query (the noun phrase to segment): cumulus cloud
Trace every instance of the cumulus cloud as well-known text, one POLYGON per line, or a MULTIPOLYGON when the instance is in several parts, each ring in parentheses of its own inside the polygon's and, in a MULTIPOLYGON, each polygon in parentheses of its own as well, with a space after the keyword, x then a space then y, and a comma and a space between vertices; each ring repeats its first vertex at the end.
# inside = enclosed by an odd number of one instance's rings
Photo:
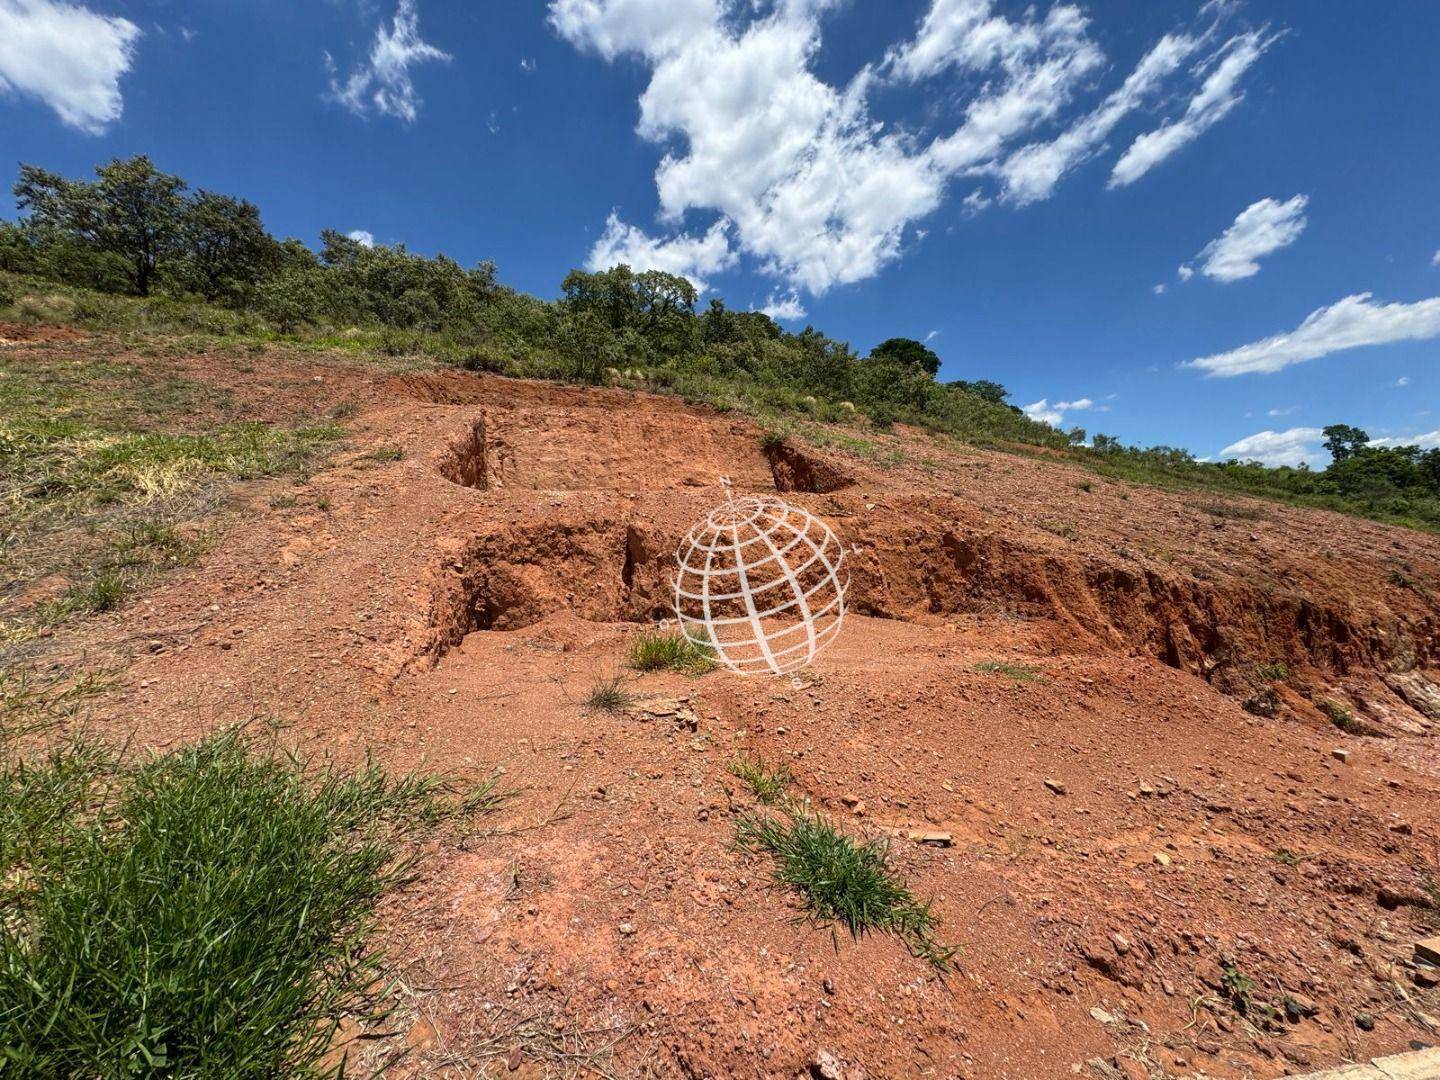
POLYGON ((730 267, 736 259, 729 242, 729 222, 723 219, 716 222, 701 236, 682 234, 666 237, 652 236, 640 228, 623 222, 613 210, 607 219, 605 231, 593 247, 587 259, 587 267, 593 271, 603 270, 623 263, 638 271, 659 270, 685 277, 701 292, 708 288, 704 277, 730 267))
POLYGON ((375 239, 372 233, 366 230, 356 229, 347 233, 348 238, 367 248, 372 248, 375 243, 375 239))
MULTIPOLYGON (((649 81, 639 100, 638 135, 665 149, 655 174, 662 223, 677 227, 690 211, 719 214, 732 222, 734 247, 788 287, 819 295, 836 286, 868 279, 896 260, 920 234, 918 223, 944 202, 951 182, 962 177, 993 178, 1004 200, 1016 205, 1046 197, 1066 171, 1095 152, 1114 126, 1178 70, 1208 35, 1169 34, 1147 52, 1121 88, 1059 138, 1020 145, 1059 117, 1106 62, 1079 7, 1060 3, 1041 16, 1033 8, 1000 15, 991 0, 933 0, 911 36, 843 83, 823 82, 811 68, 821 44, 820 16, 834 0, 778 0, 772 5, 731 0, 549 0, 549 23, 570 45, 608 60, 634 56, 648 68, 649 81), (930 134, 888 127, 870 114, 869 100, 876 86, 941 79, 956 79, 965 89, 952 118, 930 134)), ((995 201, 977 189, 964 202, 976 213, 995 201)))
POLYGON ((66 125, 89 134, 99 134, 122 115, 123 103, 118 81, 131 67, 134 45, 141 32, 135 24, 123 18, 100 15, 84 7, 55 0, 0 0, 0 95, 17 95, 37 99, 53 110, 66 125))
POLYGON ((1437 250, 1433 257, 1431 261, 1432 265, 1440 266, 1440 250, 1437 250))
POLYGON ((1058 427, 1062 423, 1067 412, 1088 410, 1094 406, 1093 400, 1084 397, 1071 401, 1057 401, 1052 404, 1046 398, 1022 407, 1022 411, 1031 419, 1058 427))
POLYGON ((804 318, 807 312, 796 292, 792 291, 782 296, 777 293, 773 293, 768 297, 765 305, 758 309, 762 313, 777 321, 796 321, 804 318))
POLYGON ((1313 427, 1298 427, 1280 431, 1266 430, 1239 440, 1222 449, 1218 454, 1221 459, 1254 460, 1268 466, 1296 466, 1321 459, 1324 455, 1321 447, 1322 429, 1313 427))
POLYGON ((432 61, 449 61, 451 56, 420 38, 415 0, 398 0, 394 19, 388 28, 382 23, 378 28, 368 56, 344 81, 339 80, 334 61, 327 52, 325 60, 330 72, 330 97, 361 117, 372 111, 411 123, 416 120, 421 100, 414 85, 410 70, 414 65, 432 61))
POLYGON ((1190 100, 1182 116, 1136 138, 1114 166, 1109 184, 1111 188, 1129 185, 1190 143, 1229 114, 1244 99, 1239 84, 1245 74, 1279 37, 1259 30, 1235 35, 1215 54, 1218 59, 1197 92, 1190 100))
POLYGON ((1312 312, 1296 330, 1276 335, 1231 351, 1192 360, 1181 366, 1199 368, 1209 375, 1227 377, 1250 373, 1273 373, 1291 365, 1353 348, 1412 340, 1426 340, 1440 335, 1440 296, 1411 303, 1376 304, 1371 301, 1372 293, 1361 293, 1346 297, 1331 305, 1312 312))
POLYGON ((1227 283, 1254 276, 1260 269, 1258 260, 1293 243, 1306 228, 1307 222, 1304 213, 1309 198, 1304 195, 1297 195, 1283 203, 1270 198, 1261 199, 1243 210, 1221 236, 1207 245, 1196 258, 1201 261, 1200 272, 1215 280, 1227 283))

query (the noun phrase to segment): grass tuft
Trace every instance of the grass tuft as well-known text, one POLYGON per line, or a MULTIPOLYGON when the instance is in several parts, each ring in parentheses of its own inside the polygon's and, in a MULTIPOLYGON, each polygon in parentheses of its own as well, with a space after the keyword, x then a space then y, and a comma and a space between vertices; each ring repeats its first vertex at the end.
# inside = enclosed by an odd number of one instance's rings
POLYGON ((703 674, 714 666, 712 650, 696 644, 681 634, 656 631, 644 631, 632 642, 629 654, 631 666, 640 671, 672 670, 687 674, 703 674))
POLYGON ((1282 662, 1275 661, 1261 664, 1258 669, 1259 675, 1265 679, 1276 682, 1282 682, 1286 680, 1289 674, 1287 666, 1282 662))
POLYGON ((986 673, 1003 674, 1018 682, 1028 682, 1038 680, 1041 676, 1040 668, 1025 664, 995 661, 988 661, 977 664, 974 669, 978 673, 986 673))
POLYGON ((1316 703, 1317 707, 1329 718, 1336 728, 1347 734, 1358 735, 1364 735, 1369 731, 1368 726, 1356 717, 1350 708, 1340 703, 1327 699, 1322 699, 1316 703))
POLYGON ((626 687, 624 674, 617 674, 607 677, 598 677, 593 685, 590 693, 585 702, 585 706, 590 709, 608 712, 620 712, 634 704, 635 698, 626 687))
POLYGON ((262 1077, 316 1075, 341 1015, 380 1016, 386 983, 382 954, 366 943, 379 897, 409 874, 411 844, 425 826, 450 815, 493 808, 493 784, 456 802, 438 780, 413 774, 394 778, 374 764, 347 771, 263 747, 232 729, 195 745, 134 763, 83 739, 61 742, 40 757, 0 766, 0 1037, 0 1071, 35 1077, 88 1076, 262 1077))
POLYGON ((736 821, 737 844, 747 851, 768 853, 776 860, 775 880, 799 891, 815 924, 841 924, 857 937, 870 930, 892 933, 902 939, 912 953, 943 971, 950 967, 957 948, 941 944, 935 936, 939 923, 930 903, 919 901, 888 865, 888 843, 880 838, 858 841, 810 810, 796 809, 782 817, 760 814, 743 814, 736 821))
POLYGON ((729 764, 729 772, 743 782, 760 804, 770 805, 781 801, 785 796, 792 777, 787 766, 782 763, 772 767, 760 757, 742 754, 729 764))

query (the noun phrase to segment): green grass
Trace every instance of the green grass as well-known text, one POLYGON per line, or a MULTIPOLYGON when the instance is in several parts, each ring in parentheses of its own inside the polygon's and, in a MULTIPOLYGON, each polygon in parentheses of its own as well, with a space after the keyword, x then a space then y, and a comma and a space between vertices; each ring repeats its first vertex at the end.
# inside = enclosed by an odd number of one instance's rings
POLYGON ((447 815, 493 809, 497 796, 489 783, 457 801, 437 780, 416 775, 392 777, 373 764, 349 771, 273 750, 232 729, 186 748, 132 763, 88 740, 59 741, 41 757, 9 761, 0 774, 0 1073, 36 1078, 145 1076, 262 1078, 315 1075, 341 1015, 379 1016, 388 978, 382 953, 369 943, 378 899, 410 874, 415 839, 447 815))
POLYGON ((1018 682, 1028 682, 1038 680, 1041 676, 1041 670, 1031 665, 997 661, 988 661, 976 664, 973 670, 979 673, 1003 674, 1018 682))
POLYGON ((224 396, 176 377, 166 363, 142 364, 109 341, 19 350, 7 356, 0 394, 0 571, 22 596, 24 586, 50 577, 62 583, 58 592, 39 590, 25 604, 8 606, 0 617, 0 641, 7 650, 27 646, 41 629, 112 609, 161 571, 192 563, 205 546, 193 524, 218 507, 222 490, 237 481, 284 474, 302 477, 331 449, 344 432, 329 420, 286 425, 255 421, 201 422, 201 414, 235 412, 224 396))
POLYGON ((930 903, 918 900, 900 877, 888 867, 888 844, 882 839, 856 840, 813 812, 797 807, 784 815, 742 814, 736 821, 737 845, 753 853, 768 853, 775 861, 775 880, 798 891, 805 903, 812 922, 846 927, 856 937, 872 930, 897 935, 914 954, 941 970, 949 969, 957 949, 941 944, 936 937, 939 923, 930 903))
POLYGON ((1314 856, 1309 854, 1298 854, 1285 847, 1279 847, 1272 854, 1272 858, 1283 865, 1295 867, 1314 856))
POLYGON ((629 659, 632 667, 643 672, 671 670, 687 674, 701 674, 711 669, 714 664, 712 651, 696 644, 681 634, 647 630, 639 634, 630 646, 629 659))
POLYGON ((1285 681, 1289 674, 1287 666, 1281 662, 1269 662, 1260 665, 1257 670, 1261 677, 1270 681, 1279 682, 1285 681))
POLYGON ((634 704, 635 698, 626 687, 626 680, 623 674, 597 677, 584 703, 586 707, 592 710, 610 712, 620 712, 634 704))
POLYGON ((1347 734, 1362 735, 1367 733, 1368 727, 1364 722, 1355 717, 1351 709, 1340 703, 1327 699, 1316 702, 1317 708, 1329 718, 1336 728, 1347 734))
POLYGON ((730 763, 728 771, 746 786, 759 803, 766 805, 774 804, 784 799, 792 778, 787 766, 782 763, 772 767, 761 757, 743 754, 730 763))

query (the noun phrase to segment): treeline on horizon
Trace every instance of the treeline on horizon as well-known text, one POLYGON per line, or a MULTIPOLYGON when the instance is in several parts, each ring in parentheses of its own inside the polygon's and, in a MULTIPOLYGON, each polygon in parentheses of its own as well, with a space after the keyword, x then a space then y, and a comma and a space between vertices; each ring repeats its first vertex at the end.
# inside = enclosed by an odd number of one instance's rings
MULTIPOLYGON (((13 190, 21 217, 0 223, 0 271, 88 290, 74 303, 73 320, 99 327, 141 325, 406 355, 420 354, 473 370, 592 383, 632 382, 725 406, 806 415, 828 422, 867 423, 882 431, 901 421, 976 442, 1044 447, 1108 474, 1147 482, 1195 485, 1305 502, 1415 525, 1440 527, 1440 449, 1372 447, 1359 429, 1341 423, 1324 429, 1333 460, 1325 470, 1264 466, 1254 461, 1201 462, 1183 448, 1123 446, 1117 438, 1076 428, 1063 432, 1023 415, 1000 383, 989 379, 938 381, 940 357, 918 340, 892 337, 862 358, 852 346, 811 327, 792 334, 761 312, 730 309, 716 296, 698 311, 698 293, 683 276, 619 266, 596 272, 573 269, 561 281, 559 298, 550 302, 503 286, 491 261, 467 269, 446 256, 422 257, 399 245, 366 245, 335 230, 323 230, 319 252, 294 238, 278 240, 265 229, 258 207, 246 200, 190 186, 141 155, 96 167, 94 180, 73 180, 33 165, 21 165, 13 190)), ((22 299, 20 282, 0 278, 0 310, 22 299)))

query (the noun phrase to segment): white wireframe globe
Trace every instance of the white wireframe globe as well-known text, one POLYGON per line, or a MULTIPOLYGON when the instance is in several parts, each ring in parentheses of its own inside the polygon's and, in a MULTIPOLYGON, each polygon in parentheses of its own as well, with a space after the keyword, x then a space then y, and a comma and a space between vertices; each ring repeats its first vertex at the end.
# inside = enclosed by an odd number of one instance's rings
POLYGON ((790 673, 810 663, 839 633, 845 613, 845 593, 848 583, 843 550, 831 527, 807 511, 775 497, 730 498, 727 483, 727 500, 694 526, 677 549, 678 572, 674 582, 674 606, 682 632, 692 643, 712 649, 718 662, 738 674, 790 673))

